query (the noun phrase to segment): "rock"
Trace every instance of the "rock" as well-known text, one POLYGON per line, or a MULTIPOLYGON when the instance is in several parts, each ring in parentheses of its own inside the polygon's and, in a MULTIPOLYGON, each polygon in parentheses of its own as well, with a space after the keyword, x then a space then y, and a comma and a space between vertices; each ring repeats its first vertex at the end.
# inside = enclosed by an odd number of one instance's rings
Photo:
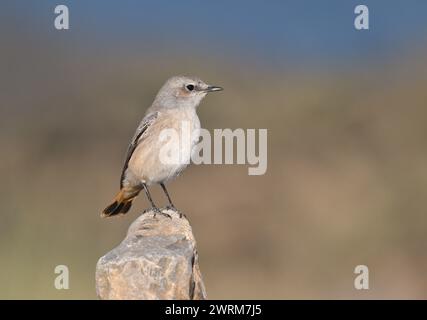
POLYGON ((195 241, 190 224, 185 217, 180 218, 178 213, 170 210, 166 212, 172 217, 169 218, 157 213, 155 218, 153 212, 146 213, 137 218, 130 226, 126 237, 120 245, 99 259, 96 269, 96 286, 97 294, 100 299, 167 299, 198 300, 207 298, 198 263, 198 258, 195 241))

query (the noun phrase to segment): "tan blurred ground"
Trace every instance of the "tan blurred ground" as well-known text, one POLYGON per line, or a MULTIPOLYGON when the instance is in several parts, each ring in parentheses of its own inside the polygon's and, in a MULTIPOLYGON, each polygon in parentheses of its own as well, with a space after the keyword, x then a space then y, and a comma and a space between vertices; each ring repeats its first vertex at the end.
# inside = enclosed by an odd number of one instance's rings
MULTIPOLYGON (((425 52, 375 66, 331 70, 274 72, 243 62, 237 64, 212 61, 208 64, 179 57, 172 61, 157 57, 121 56, 76 56, 41 50, 27 60, 24 53, 3 51, 2 62, 7 58, 9 68, 2 78, 3 93, 0 142, 2 147, 0 197, 2 220, 0 224, 0 298, 49 298, 58 299, 95 298, 94 272, 97 259, 120 242, 130 222, 149 204, 141 196, 129 215, 120 219, 102 220, 98 215, 116 193, 124 152, 136 126, 160 85, 171 75, 183 73, 196 74, 207 81, 226 87, 223 93, 209 96, 198 111, 205 128, 269 128, 269 158, 267 175, 248 176, 246 166, 193 166, 169 186, 176 205, 190 217, 198 243, 201 266, 210 298, 427 298, 427 217, 425 207, 427 184, 427 125, 427 102, 425 52), (370 269, 370 290, 364 293, 353 290, 354 266, 365 263, 370 269), (70 267, 70 291, 58 291, 53 288, 54 268, 59 263, 70 267)), ((154 195, 157 202, 166 201, 156 186, 154 195)))

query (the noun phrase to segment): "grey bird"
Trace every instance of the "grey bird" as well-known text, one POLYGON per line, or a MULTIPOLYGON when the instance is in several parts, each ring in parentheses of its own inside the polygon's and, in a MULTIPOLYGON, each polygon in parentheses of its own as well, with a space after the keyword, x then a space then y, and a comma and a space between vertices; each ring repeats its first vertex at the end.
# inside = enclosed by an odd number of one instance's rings
POLYGON ((120 180, 120 190, 112 203, 102 211, 103 218, 127 213, 131 207, 133 200, 143 189, 152 207, 145 211, 151 211, 155 213, 163 213, 155 204, 147 187, 153 184, 160 184, 168 200, 169 204, 166 208, 178 211, 174 205, 165 186, 166 182, 180 174, 188 165, 194 148, 199 140, 200 132, 200 121, 196 113, 196 109, 207 93, 224 90, 220 87, 208 85, 196 77, 176 76, 167 80, 157 94, 152 104, 137 128, 128 148, 120 180), (169 128, 178 132, 177 137, 168 148, 168 156, 178 161, 166 161, 160 157, 163 151, 169 142, 162 136, 169 128), (183 135, 179 134, 185 128, 189 133, 189 141, 183 141, 183 135))

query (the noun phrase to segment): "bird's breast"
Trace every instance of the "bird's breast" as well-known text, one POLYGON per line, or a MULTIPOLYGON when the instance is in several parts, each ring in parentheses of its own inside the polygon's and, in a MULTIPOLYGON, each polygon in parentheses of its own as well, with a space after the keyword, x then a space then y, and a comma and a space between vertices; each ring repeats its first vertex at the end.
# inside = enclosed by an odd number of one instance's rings
POLYGON ((192 111, 183 110, 179 112, 170 112, 162 113, 150 127, 136 149, 129 164, 129 168, 144 182, 151 183, 156 183, 166 181, 175 177, 185 169, 190 164, 192 152, 199 140, 200 132, 200 122, 194 110, 192 111))

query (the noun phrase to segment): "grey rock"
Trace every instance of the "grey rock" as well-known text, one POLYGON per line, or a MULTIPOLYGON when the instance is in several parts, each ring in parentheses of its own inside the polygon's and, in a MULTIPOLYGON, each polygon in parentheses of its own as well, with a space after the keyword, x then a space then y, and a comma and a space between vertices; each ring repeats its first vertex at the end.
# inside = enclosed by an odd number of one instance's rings
POLYGON ((188 220, 184 217, 180 218, 178 213, 170 210, 166 212, 172 217, 170 218, 158 214, 154 217, 153 211, 146 213, 137 218, 130 226, 126 237, 120 245, 99 259, 96 268, 96 286, 97 294, 100 299, 127 299, 131 300, 150 299, 170 299, 193 300, 206 299, 207 297, 199 267, 195 240, 188 220))

